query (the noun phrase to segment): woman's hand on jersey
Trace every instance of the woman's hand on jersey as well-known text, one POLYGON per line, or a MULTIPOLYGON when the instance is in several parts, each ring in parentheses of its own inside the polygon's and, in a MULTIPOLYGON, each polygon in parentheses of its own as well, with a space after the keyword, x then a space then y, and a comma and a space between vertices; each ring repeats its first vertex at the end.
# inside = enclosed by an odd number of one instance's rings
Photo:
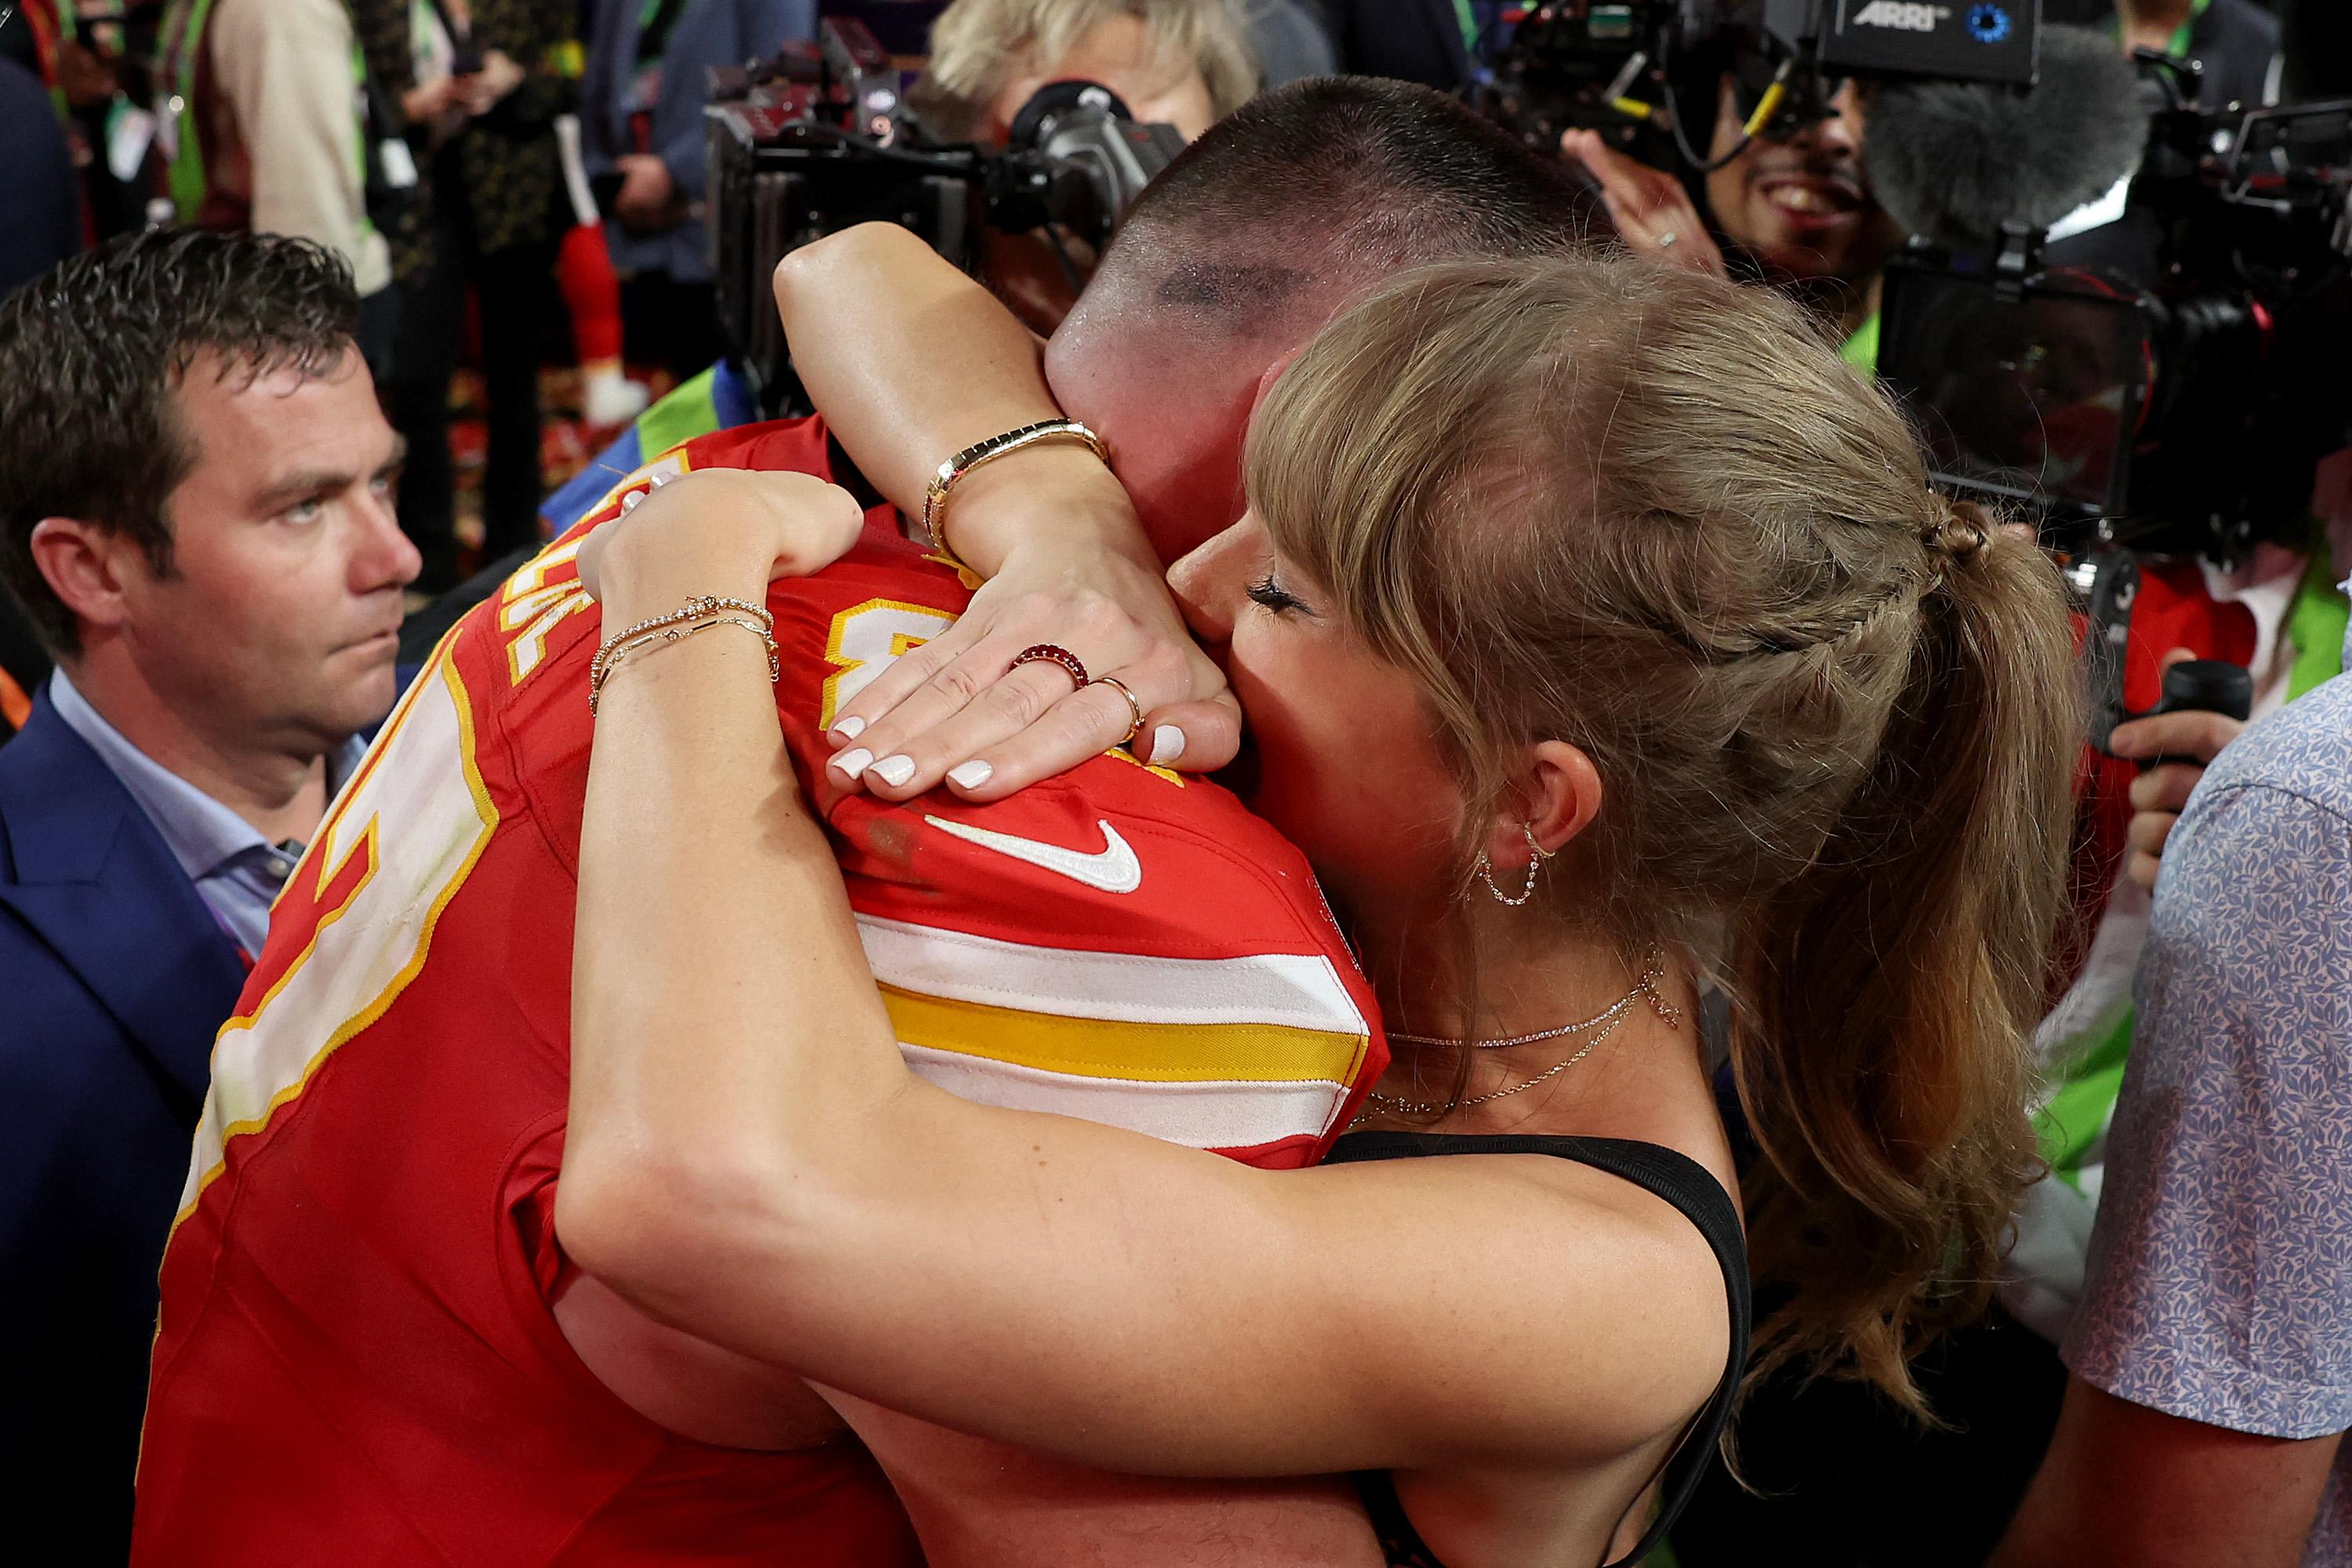
POLYGON ((847 491, 811 476, 793 472, 711 468, 690 473, 657 486, 619 518, 590 532, 576 559, 580 580, 604 608, 608 637, 635 620, 676 609, 688 597, 709 595, 762 599, 761 586, 776 578, 811 574, 834 562, 857 541, 863 523, 862 511, 847 491))
POLYGON ((1624 244, 1636 254, 1720 278, 1727 275, 1723 257, 1679 179, 1612 149, 1595 131, 1571 130, 1562 133, 1561 153, 1579 161, 1591 174, 1624 244))
POLYGON ((1145 550, 1118 542, 1138 539, 1126 496, 1097 465, 1024 465, 1017 458, 977 470, 955 494, 961 521, 983 507, 1019 507, 1031 512, 1013 550, 951 629, 901 656, 842 709, 828 734, 835 778, 857 781, 877 796, 900 801, 939 785, 974 802, 1001 798, 1125 743, 1139 761, 1197 772, 1223 766, 1239 748, 1241 713, 1217 666, 1192 641, 1158 563, 1145 550), (1094 679, 1082 689, 1056 662, 1013 663, 1024 648, 1053 644, 1075 655, 1094 679), (1099 508, 1117 509, 1122 527, 1104 527, 1099 508))

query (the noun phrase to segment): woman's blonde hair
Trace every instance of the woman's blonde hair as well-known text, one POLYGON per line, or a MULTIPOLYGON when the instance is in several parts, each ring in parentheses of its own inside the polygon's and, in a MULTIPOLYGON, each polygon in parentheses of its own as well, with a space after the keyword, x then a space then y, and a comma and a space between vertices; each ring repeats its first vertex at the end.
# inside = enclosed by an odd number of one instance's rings
POLYGON ((1150 67, 1171 81, 1188 68, 1202 75, 1216 116, 1221 118, 1248 100, 1258 88, 1259 68, 1233 0, 955 0, 934 21, 926 69, 908 100, 930 132, 949 141, 975 138, 992 102, 1004 85, 1027 70, 1045 68, 1071 54, 1099 25, 1127 16, 1141 21, 1149 42, 1150 67))
POLYGON ((1417 681, 1466 797, 1464 892, 1473 849, 1538 741, 1557 737, 1586 752, 1604 782, 1604 805, 1542 890, 1551 918, 1590 923, 1636 952, 1656 942, 1686 954, 1731 995, 1735 1078, 1761 1151, 1747 1194, 1756 1270, 1792 1292, 1759 1330, 1757 1374, 1793 1358, 1859 1374, 1924 1414, 1907 1363, 1940 1328, 1982 1309, 2014 1198, 2036 1168, 2026 1116, 2031 1034, 2063 891, 2072 761, 2081 742, 2067 605, 2042 552, 1931 493, 1913 433, 1885 396, 1834 357, 1803 313, 1778 295, 1617 257, 1528 262, 1451 261, 1401 278, 1332 323, 1274 386, 1248 437, 1247 489, 1276 547, 1323 587, 1346 626, 1417 681))

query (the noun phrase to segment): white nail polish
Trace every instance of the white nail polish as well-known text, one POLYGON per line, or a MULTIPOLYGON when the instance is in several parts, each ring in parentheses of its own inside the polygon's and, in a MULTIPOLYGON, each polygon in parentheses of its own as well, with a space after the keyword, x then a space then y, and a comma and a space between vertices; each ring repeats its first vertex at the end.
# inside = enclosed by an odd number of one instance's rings
POLYGON ((621 504, 624 512, 632 511, 646 500, 646 491, 633 491, 623 498, 621 504))
POLYGON ((960 787, 968 790, 982 785, 993 773, 992 764, 979 759, 971 759, 949 771, 947 777, 960 787))
POLYGON ((871 772, 894 787, 905 785, 916 773, 916 765, 910 757, 901 754, 895 754, 872 764, 871 772))
POLYGON ((841 719, 833 726, 832 732, 846 740, 855 740, 866 728, 866 721, 854 715, 841 719))
POLYGON ((866 748, 855 748, 834 756, 830 766, 853 781, 857 779, 874 760, 873 753, 866 748))
POLYGON ((1160 725, 1154 728, 1152 747, 1149 761, 1151 765, 1161 766, 1171 764, 1182 756, 1186 743, 1184 734, 1179 728, 1170 725, 1160 725))

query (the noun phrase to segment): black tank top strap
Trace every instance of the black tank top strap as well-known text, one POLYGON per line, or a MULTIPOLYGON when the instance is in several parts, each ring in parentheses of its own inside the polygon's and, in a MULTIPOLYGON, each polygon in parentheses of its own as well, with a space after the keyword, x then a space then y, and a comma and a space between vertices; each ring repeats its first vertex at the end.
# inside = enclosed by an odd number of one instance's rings
MULTIPOLYGON (((1728 1420, 1743 1372, 1752 1329, 1752 1301, 1745 1243, 1736 1207, 1721 1184, 1704 1167, 1677 1151, 1644 1142, 1576 1136, 1429 1134, 1406 1131, 1370 1131, 1344 1135, 1327 1157, 1327 1163, 1461 1154, 1538 1153, 1563 1158, 1601 1169, 1658 1195, 1687 1218, 1711 1247, 1724 1276, 1730 1313, 1730 1349, 1723 1376, 1706 1405, 1689 1424, 1661 1470, 1658 1514, 1634 1548, 1607 1568, 1631 1568, 1660 1544, 1692 1499, 1728 1420)), ((1405 1516, 1385 1471, 1358 1478, 1371 1521, 1383 1539, 1391 1563, 1412 1568, 1443 1568, 1405 1516)))

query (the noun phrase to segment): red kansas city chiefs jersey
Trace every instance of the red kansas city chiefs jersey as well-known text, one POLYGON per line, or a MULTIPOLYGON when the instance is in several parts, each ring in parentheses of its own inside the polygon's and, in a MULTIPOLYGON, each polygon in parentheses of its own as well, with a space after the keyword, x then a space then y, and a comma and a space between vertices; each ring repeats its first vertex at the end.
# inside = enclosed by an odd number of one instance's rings
MULTIPOLYGON (((716 465, 826 472, 823 426, 808 420, 704 437, 652 465, 466 616, 416 679, 291 876, 238 1014, 221 1031, 181 1215, 169 1245, 140 1476, 134 1562, 157 1568, 258 1563, 520 1564, 912 1564, 919 1554, 886 1481, 853 1441, 788 1454, 723 1449, 680 1439, 620 1404, 570 1351, 549 1304, 564 1266, 551 1226, 565 1122, 575 865, 592 732, 585 677, 603 628, 572 564, 583 536, 662 475, 716 465)), ((783 669, 776 700, 803 781, 831 826, 865 944, 908 1060, 919 1075, 975 1100, 1078 1115, 1276 1167, 1317 1160, 1383 1064, 1370 1002, 1298 853, 1223 790, 1110 753, 1005 802, 974 807, 938 793, 898 806, 830 788, 821 735, 838 706, 891 660, 950 624, 970 597, 950 569, 899 538, 885 510, 842 563, 771 592, 783 669)))

